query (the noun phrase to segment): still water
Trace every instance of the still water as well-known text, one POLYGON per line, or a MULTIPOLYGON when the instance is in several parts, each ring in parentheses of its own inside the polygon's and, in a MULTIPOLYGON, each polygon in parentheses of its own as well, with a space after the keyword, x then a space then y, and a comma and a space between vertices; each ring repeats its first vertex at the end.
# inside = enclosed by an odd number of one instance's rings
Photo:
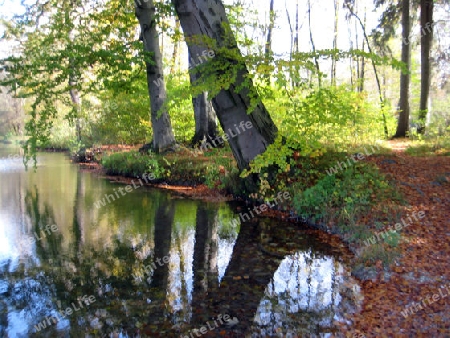
POLYGON ((357 310, 361 300, 358 285, 350 276, 339 248, 328 245, 316 231, 270 219, 254 219, 239 226, 231 222, 237 213, 235 206, 224 203, 212 203, 183 199, 143 185, 100 207, 94 205, 107 194, 114 194, 121 186, 92 173, 82 172, 62 154, 39 154, 37 171, 25 171, 20 158, 9 156, 17 153, 18 149, 3 147, 0 151, 0 337, 312 337, 329 337, 336 333, 335 323, 357 310))

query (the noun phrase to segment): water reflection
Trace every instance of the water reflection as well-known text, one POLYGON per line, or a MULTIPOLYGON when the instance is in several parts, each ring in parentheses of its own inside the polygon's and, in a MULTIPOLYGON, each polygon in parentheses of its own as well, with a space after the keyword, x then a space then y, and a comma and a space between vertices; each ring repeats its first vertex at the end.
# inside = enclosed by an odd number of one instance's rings
POLYGON ((217 336, 219 331, 239 337, 247 335, 259 336, 317 334, 328 335, 333 332, 333 321, 342 319, 344 313, 356 309, 352 282, 335 249, 320 241, 315 233, 271 220, 254 220, 238 228, 232 227, 233 212, 227 204, 213 204, 174 198, 160 191, 142 187, 98 209, 94 207, 94 202, 116 189, 117 185, 89 173, 80 172, 60 154, 42 154, 38 160, 43 165, 36 173, 19 170, 3 170, 0 175, 0 335, 12 337, 92 336, 109 337, 114 333, 122 337, 158 336, 173 337, 189 333, 226 314, 238 321, 211 328, 205 336, 217 336), (82 296, 96 296, 96 302, 78 310, 55 323, 51 322, 44 327, 38 325, 79 301, 82 296), (48 225, 55 225, 58 231, 48 231, 48 225))

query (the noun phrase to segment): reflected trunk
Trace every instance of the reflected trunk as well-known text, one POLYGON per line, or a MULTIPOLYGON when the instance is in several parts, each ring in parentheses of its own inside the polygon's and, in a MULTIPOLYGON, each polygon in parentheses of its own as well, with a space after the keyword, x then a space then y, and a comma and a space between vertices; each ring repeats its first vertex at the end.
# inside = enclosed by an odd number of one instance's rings
POLYGON ((155 242, 154 257, 153 261, 156 268, 153 273, 153 279, 152 277, 151 287, 160 288, 163 290, 167 290, 169 267, 169 263, 165 263, 170 259, 170 254, 172 230, 175 209, 172 202, 168 200, 168 203, 161 203, 156 212, 155 219, 155 242))
POLYGON ((208 289, 217 287, 218 283, 218 268, 217 263, 218 245, 217 241, 218 237, 217 233, 218 229, 217 214, 217 209, 212 209, 202 204, 197 208, 196 229, 194 251, 194 260, 193 264, 194 276, 194 293, 206 293, 208 289))

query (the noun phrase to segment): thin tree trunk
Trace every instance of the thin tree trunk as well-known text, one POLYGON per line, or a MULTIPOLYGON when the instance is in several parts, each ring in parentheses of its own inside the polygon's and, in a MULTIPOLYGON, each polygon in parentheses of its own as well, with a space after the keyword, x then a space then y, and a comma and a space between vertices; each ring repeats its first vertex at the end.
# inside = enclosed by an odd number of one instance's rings
POLYGON ((411 64, 411 47, 409 41, 408 41, 411 29, 410 18, 410 0, 402 0, 402 47, 401 60, 407 65, 407 73, 402 73, 400 79, 400 110, 396 133, 393 137, 406 137, 409 127, 410 104, 409 103, 410 72, 411 64))
MULTIPOLYGON (((316 51, 312 33, 311 20, 311 2, 312 1, 308 0, 308 13, 309 31, 310 41, 312 48, 313 53, 317 52, 316 51)), ((321 78, 320 69, 317 57, 315 56, 314 55, 314 60, 317 73, 318 82, 318 86, 321 87, 321 78)))
MULTIPOLYGON (((266 63, 270 63, 270 61, 272 53, 272 33, 274 26, 275 21, 274 4, 274 0, 270 0, 269 13, 269 23, 267 37, 265 47, 265 57, 266 63)), ((268 84, 270 85, 270 74, 266 74, 265 77, 268 84)))
MULTIPOLYGON (((337 50, 338 28, 339 16, 339 0, 334 0, 334 9, 335 13, 334 24, 333 48, 336 53, 337 50)), ((336 56, 332 56, 331 75, 331 86, 336 85, 336 68, 337 60, 336 56)))
MULTIPOLYGON (((350 82, 352 90, 354 87, 354 79, 353 81, 354 73, 353 66, 354 62, 354 58, 352 57, 351 56, 349 61, 350 75, 350 82)), ((352 32, 350 24, 349 23, 348 28, 349 40, 350 50, 353 50, 353 43, 352 36, 352 32)))
POLYGON ((292 88, 297 87, 299 82, 298 80, 299 76, 299 67, 297 61, 292 67, 293 56, 294 52, 297 55, 293 58, 298 58, 299 46, 299 9, 298 0, 296 0, 296 8, 295 23, 295 27, 292 26, 291 18, 290 15, 289 10, 287 6, 287 2, 285 0, 285 8, 291 36, 290 43, 291 43, 290 50, 290 58, 291 66, 289 67, 290 71, 290 76, 291 84, 292 88))
MULTIPOLYGON (((356 58, 356 81, 357 91, 359 87, 360 75, 360 59, 361 59, 358 55, 356 58)), ((355 24, 354 30, 355 28, 355 39, 356 49, 359 49, 359 40, 358 27, 358 23, 356 19, 355 19, 354 25, 355 24)))
MULTIPOLYGON (((215 40, 214 50, 215 57, 206 61, 205 67, 212 62, 218 62, 221 66, 229 67, 235 70, 233 83, 220 90, 212 101, 215 110, 222 127, 229 137, 229 143, 238 166, 241 170, 248 168, 251 160, 265 151, 270 144, 274 142, 277 133, 277 129, 264 105, 257 95, 244 62, 230 56, 231 52, 237 56, 241 55, 234 36, 231 31, 224 7, 221 1, 213 0, 200 1, 190 0, 183 1, 179 0, 172 0, 184 32, 189 51, 191 55, 201 54, 204 49, 208 48, 207 40, 215 40), (247 110, 251 107, 252 111, 248 114, 247 110)), ((209 68, 211 76, 219 77, 223 71, 209 68)), ((206 77, 203 71, 200 78, 206 77)))
MULTIPOLYGON (((365 77, 365 57, 363 56, 362 55, 359 69, 360 71, 358 75, 358 90, 359 92, 363 92, 364 91, 365 77)), ((363 40, 362 45, 362 49, 364 52, 365 46, 365 40, 363 40)))
POLYGON ((155 8, 152 0, 143 1, 137 0, 135 3, 135 13, 140 25, 141 31, 141 36, 144 46, 144 51, 151 53, 152 62, 146 62, 147 72, 147 79, 148 89, 151 106, 151 120, 153 132, 153 138, 152 147, 155 152, 163 152, 175 144, 175 140, 170 119, 165 102, 166 100, 166 90, 164 81, 162 57, 159 45, 159 36, 156 28, 155 13, 155 8))
POLYGON ((292 56, 294 52, 295 41, 294 38, 294 30, 292 26, 289 11, 287 6, 287 2, 285 0, 285 5, 286 13, 290 31, 291 36, 290 43, 291 43, 290 48, 290 65, 289 69, 291 84, 292 88, 296 87, 295 86, 294 73, 292 66, 293 57, 292 56))
MULTIPOLYGON (((77 74, 77 70, 75 65, 75 61, 73 57, 69 57, 69 62, 70 71, 69 78, 69 91, 75 114, 75 118, 76 138, 78 143, 81 144, 81 123, 80 119, 81 107, 81 100, 80 95, 76 87, 78 83, 77 74)), ((68 34, 69 41, 74 45, 75 35, 72 27, 68 34)), ((65 21, 70 20, 70 13, 66 11, 65 21)), ((66 25, 74 25, 74 22, 66 22, 66 25)), ((71 0, 71 7, 75 5, 71 0)), ((80 149, 77 149, 78 152, 80 149)))
POLYGON ((431 69, 430 62, 430 53, 432 44, 433 36, 433 0, 421 0, 420 4, 421 6, 420 20, 421 28, 421 92, 420 97, 419 118, 421 123, 418 129, 419 133, 425 133, 425 122, 428 111, 428 102, 429 98, 431 69))
MULTIPOLYGON (((174 47, 172 57, 172 62, 171 67, 170 74, 174 75, 176 71, 177 59, 178 61, 179 53, 179 42, 177 38, 176 38, 174 42, 174 47)), ((178 19, 176 19, 175 24, 175 32, 176 36, 178 36, 177 33, 180 29, 180 23, 178 19)))
MULTIPOLYGON (((383 94, 381 89, 381 85, 376 67, 376 66, 373 60, 372 59, 372 64, 378 89, 381 109, 382 113, 383 120, 383 124, 385 136, 387 138, 389 134, 388 132, 387 125, 386 117, 384 111, 384 101, 383 94)), ((353 11, 349 5, 347 5, 347 7, 351 15, 355 17, 358 21, 362 29, 367 45, 369 52, 369 53, 373 54, 367 34, 363 23, 357 14, 353 11)))
MULTIPOLYGON (((300 1, 296 0, 296 7, 295 28, 294 49, 298 59, 299 47, 299 2, 300 1)), ((295 86, 297 87, 299 86, 300 72, 300 68, 297 61, 296 61, 295 66, 295 77, 296 81, 295 82, 295 86)))
MULTIPOLYGON (((365 58, 363 55, 361 58, 360 68, 360 72, 358 75, 358 90, 359 92, 363 92, 364 91, 365 77, 365 58)), ((367 7, 364 7, 364 28, 366 25, 366 19, 367 7)), ((363 39, 362 44, 362 51, 366 50, 365 49, 365 39, 363 39)))

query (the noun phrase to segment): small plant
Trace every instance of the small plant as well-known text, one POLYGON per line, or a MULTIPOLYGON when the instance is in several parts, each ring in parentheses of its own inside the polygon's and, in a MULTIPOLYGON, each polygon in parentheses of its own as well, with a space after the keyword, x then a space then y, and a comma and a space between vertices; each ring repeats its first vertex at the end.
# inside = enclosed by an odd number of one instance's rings
POLYGON ((294 199, 294 207, 299 214, 315 221, 322 219, 326 222, 332 221, 339 226, 343 224, 357 224, 360 216, 365 212, 369 212, 374 204, 380 201, 390 197, 391 194, 397 195, 389 185, 384 176, 373 166, 365 163, 356 163, 354 166, 333 175, 329 175, 322 178, 313 186, 296 195, 294 199))
POLYGON ((356 260, 355 265, 371 266, 375 265, 379 260, 386 266, 390 265, 396 259, 399 257, 399 252, 395 248, 394 250, 381 243, 378 243, 364 248, 362 252, 356 260))

